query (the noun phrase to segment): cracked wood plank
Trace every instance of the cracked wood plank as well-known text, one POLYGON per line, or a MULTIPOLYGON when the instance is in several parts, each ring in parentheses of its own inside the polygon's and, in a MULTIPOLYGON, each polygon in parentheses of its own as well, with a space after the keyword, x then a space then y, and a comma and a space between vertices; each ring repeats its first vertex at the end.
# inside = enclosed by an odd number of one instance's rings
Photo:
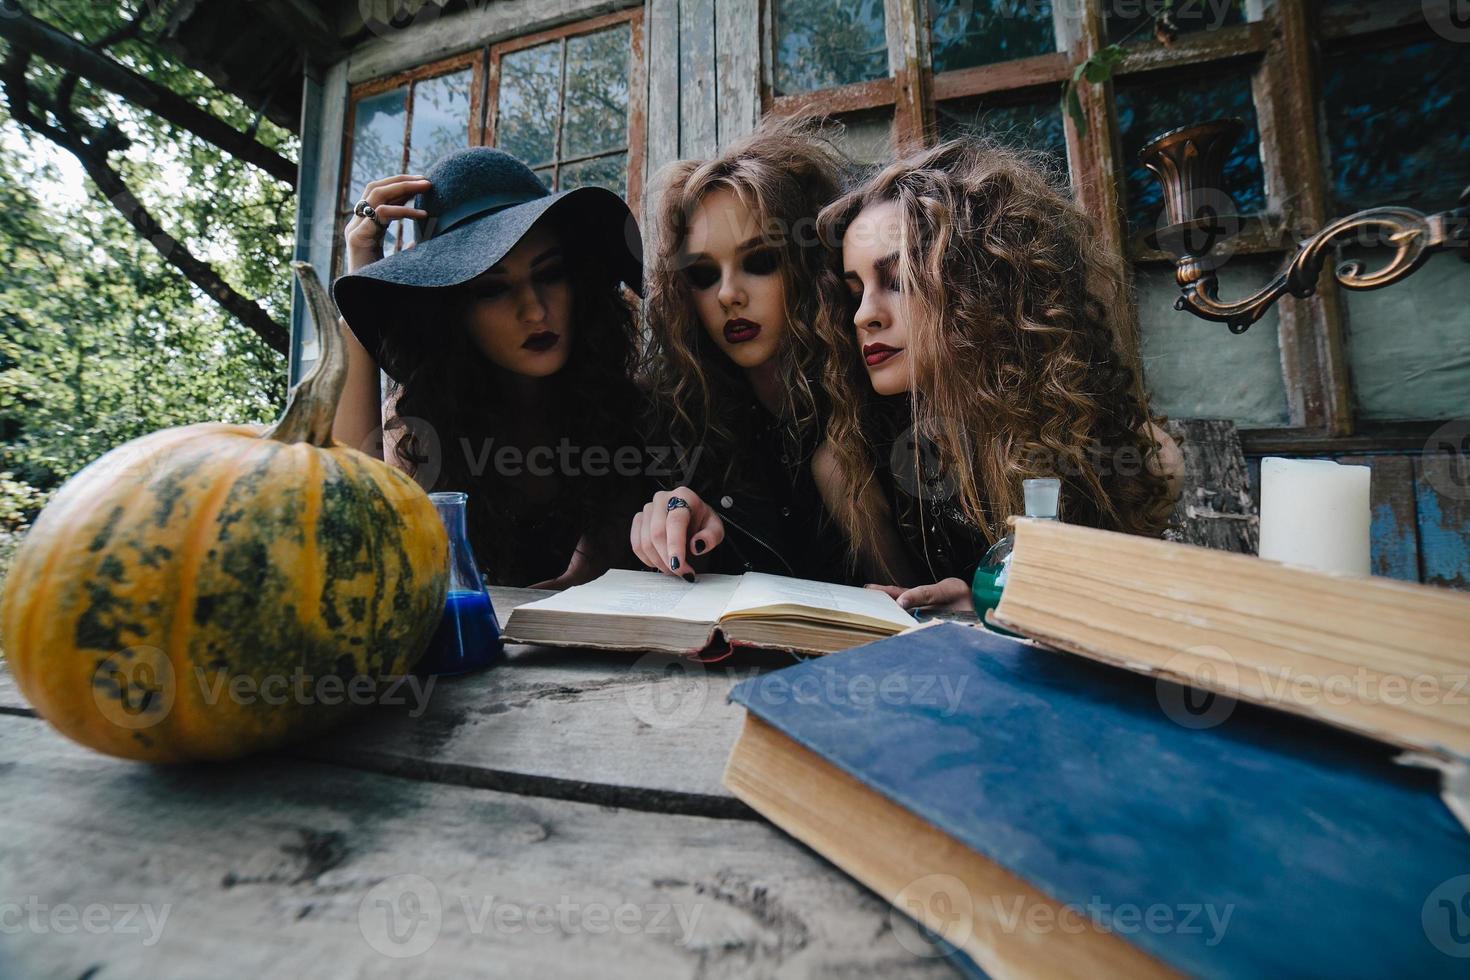
POLYGON ((35 719, 0 715, 0 840, 0 894, 21 904, 23 920, 0 944, 0 976, 585 976, 590 963, 605 977, 738 977, 758 975, 936 977, 953 975, 945 961, 922 958, 904 948, 914 935, 884 902, 766 823, 647 813, 406 780, 271 756, 233 765, 157 767, 111 759, 74 746, 35 719))

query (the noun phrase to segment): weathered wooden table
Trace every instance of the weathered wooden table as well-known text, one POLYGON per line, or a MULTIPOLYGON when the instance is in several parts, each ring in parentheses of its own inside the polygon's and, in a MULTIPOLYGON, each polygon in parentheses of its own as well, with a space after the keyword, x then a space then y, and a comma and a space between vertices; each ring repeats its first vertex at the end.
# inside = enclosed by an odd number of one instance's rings
MULTIPOLYGON (((512 977, 952 976, 885 902, 746 808, 723 788, 719 778, 744 712, 725 700, 734 682, 789 661, 777 654, 746 654, 709 667, 661 656, 511 646, 508 663, 467 677, 438 679, 421 703, 409 693, 401 706, 375 706, 322 741, 234 764, 157 768, 104 757, 61 738, 26 706, 9 675, 0 668, 0 977, 512 977)), ((497 589, 491 591, 499 614, 542 593, 497 589)))

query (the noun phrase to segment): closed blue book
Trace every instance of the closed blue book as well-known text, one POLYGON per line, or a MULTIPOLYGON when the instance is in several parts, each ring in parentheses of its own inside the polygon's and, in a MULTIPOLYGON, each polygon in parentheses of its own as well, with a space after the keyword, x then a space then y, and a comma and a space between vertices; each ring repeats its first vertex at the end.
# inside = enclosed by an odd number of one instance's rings
POLYGON ((1241 702, 1199 702, 1197 692, 955 623, 902 635, 746 680, 731 695, 749 711, 724 779, 736 795, 935 932, 966 972, 996 976, 1360 977, 1470 975, 1470 837, 1440 799, 1438 773, 1393 762, 1398 750, 1314 722, 1241 702))

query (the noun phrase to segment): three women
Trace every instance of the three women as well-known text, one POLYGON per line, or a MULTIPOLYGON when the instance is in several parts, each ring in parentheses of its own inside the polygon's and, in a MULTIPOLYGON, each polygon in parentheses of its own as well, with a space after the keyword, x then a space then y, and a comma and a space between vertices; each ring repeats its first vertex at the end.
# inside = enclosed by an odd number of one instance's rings
MULTIPOLYGON (((753 569, 841 581, 859 569, 910 605, 962 605, 974 565, 1018 506, 1021 478, 1048 474, 1063 477, 1063 519, 1143 533, 1162 529, 1177 451, 1153 422, 1136 379, 1114 348, 1107 318, 1110 279, 1096 255, 1084 216, 1019 157, 984 143, 957 140, 901 160, 845 194, 842 157, 806 126, 769 122, 713 160, 675 164, 664 186, 644 318, 650 341, 637 389, 633 382, 633 313, 616 284, 639 285, 631 217, 580 191, 538 196, 522 181, 513 204, 483 180, 473 193, 401 177, 371 184, 364 198, 380 219, 413 218, 422 225, 417 245, 338 280, 336 296, 348 323, 397 382, 387 429, 401 428, 409 405, 444 441, 472 433, 525 445, 570 433, 587 442, 664 438, 682 446, 696 466, 691 480, 653 492, 647 480, 478 480, 444 453, 446 483, 480 497, 489 553, 477 555, 497 582, 566 585, 632 557, 667 574, 753 569), (458 222, 497 230, 444 236, 445 213, 458 222), (405 259, 436 244, 439 251, 410 270, 405 259), (581 193, 581 203, 545 202, 581 193), (519 551, 540 542, 535 560, 519 551)), ((360 259, 378 230, 370 215, 348 226, 360 259)), ((378 418, 363 392, 338 421, 378 418)), ((354 377, 373 371, 363 343, 354 377)), ((492 150, 458 153, 482 167, 492 150)))

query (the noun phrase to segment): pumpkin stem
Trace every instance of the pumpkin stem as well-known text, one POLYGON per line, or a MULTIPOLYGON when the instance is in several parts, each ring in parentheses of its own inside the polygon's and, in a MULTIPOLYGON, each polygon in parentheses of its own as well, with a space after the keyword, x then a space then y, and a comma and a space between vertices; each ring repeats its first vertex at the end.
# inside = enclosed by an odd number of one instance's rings
POLYGON ((347 350, 340 333, 339 317, 335 306, 312 266, 308 262, 292 261, 292 268, 300 283, 311 319, 316 327, 319 340, 319 355, 311 371, 289 392, 287 404, 281 418, 260 436, 287 443, 307 442, 317 446, 332 445, 332 427, 337 407, 347 379, 347 350))

